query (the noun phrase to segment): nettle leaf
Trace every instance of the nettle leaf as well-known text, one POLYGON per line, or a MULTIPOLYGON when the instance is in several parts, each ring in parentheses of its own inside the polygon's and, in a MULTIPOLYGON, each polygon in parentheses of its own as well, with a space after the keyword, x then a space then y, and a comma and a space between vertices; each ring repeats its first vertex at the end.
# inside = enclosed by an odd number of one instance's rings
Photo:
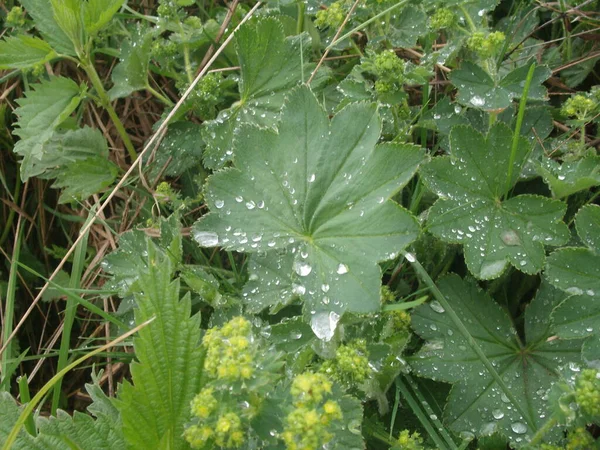
POLYGON ((113 86, 108 92, 111 99, 123 98, 138 90, 146 89, 148 83, 148 67, 151 53, 150 50, 152 42, 152 34, 146 32, 142 29, 139 29, 133 33, 130 39, 124 41, 121 48, 120 61, 112 71, 111 78, 113 82, 113 86))
POLYGON ((594 298, 596 302, 600 299, 600 205, 587 205, 580 209, 575 218, 576 227, 580 238, 588 248, 563 248, 554 252, 549 256, 545 275, 549 282, 558 288, 572 294, 579 295, 585 294, 594 298))
POLYGON ((264 18, 246 23, 236 33, 236 48, 241 74, 239 83, 240 99, 232 107, 221 112, 215 120, 206 122, 203 136, 207 144, 204 156, 204 166, 213 169, 220 168, 233 157, 232 149, 235 130, 243 123, 251 123, 261 126, 275 127, 285 95, 289 89, 297 85, 306 77, 310 76, 310 66, 302 64, 309 59, 311 48, 309 35, 305 33, 298 36, 286 37, 281 23, 276 18, 264 18))
POLYGON ((18 35, 13 37, 7 37, 0 41, 0 69, 14 68, 15 69, 26 69, 49 61, 56 57, 57 55, 50 45, 41 39, 24 35, 18 35))
POLYGON ((529 274, 537 273, 543 268, 545 257, 544 245, 558 246, 567 242, 569 235, 568 227, 561 221, 567 206, 562 202, 534 195, 522 195, 503 200, 516 183, 530 151, 530 146, 525 138, 519 138, 511 180, 507 183, 513 133, 505 124, 496 123, 486 137, 469 126, 455 126, 450 133, 450 156, 437 157, 422 167, 420 172, 426 185, 441 198, 430 209, 428 217, 428 231, 446 242, 463 244, 466 263, 471 273, 480 279, 491 279, 499 277, 509 263, 519 270, 529 274))
POLYGON ((123 4, 125 0, 87 0, 84 6, 83 19, 85 29, 88 34, 94 35, 108 24, 113 17, 123 4))
MULTIPOLYGON (((496 81, 483 69, 475 64, 465 61, 460 68, 452 71, 449 76, 450 80, 458 89, 457 100, 465 105, 488 111, 495 111, 502 110, 510 106, 514 98, 519 98, 522 94, 530 65, 522 66, 510 72, 500 80, 496 81)), ((539 66, 535 68, 527 99, 546 100, 547 92, 542 83, 551 76, 552 72, 547 66, 539 66)))
POLYGON ((46 42, 48 42, 57 53, 72 56, 77 56, 74 46, 70 39, 58 24, 55 19, 52 5, 50 0, 20 0, 20 4, 26 8, 28 14, 33 18, 35 26, 46 42))
POLYGON ((536 164, 536 169, 539 175, 542 176, 550 188, 554 196, 558 198, 563 198, 580 191, 589 189, 594 186, 600 185, 600 157, 592 155, 583 158, 577 161, 566 161, 561 164, 549 158, 545 158, 540 162, 536 164))
POLYGON ((59 203, 65 203, 74 200, 83 200, 94 194, 99 192, 111 185, 118 173, 118 169, 115 164, 103 157, 94 157, 72 163, 63 168, 60 172, 52 186, 54 188, 63 188, 59 199, 59 203))
MULTIPOLYGON (((94 402, 87 408, 95 417, 76 411, 73 416, 61 410, 57 411, 57 417, 44 418, 40 416, 37 420, 37 436, 30 435, 25 430, 21 430, 11 449, 16 450, 62 450, 66 448, 75 448, 83 450, 125 450, 127 446, 121 429, 120 418, 117 411, 111 408, 109 399, 104 395, 99 387, 91 385, 85 385, 94 402)), ((4 442, 21 412, 11 395, 3 391, 0 395, 0 442, 4 442)))
MULTIPOLYGON (((490 374, 448 314, 439 304, 422 305, 415 309, 412 318, 413 330, 428 342, 410 361, 414 371, 421 376, 454 384, 444 411, 444 422, 457 433, 473 433, 479 436, 497 432, 507 437, 514 443, 525 443, 550 417, 546 396, 553 383, 560 379, 560 368, 567 363, 579 364, 582 340, 547 340, 552 331, 549 326, 554 297, 547 295, 544 285, 525 311, 525 343, 520 340, 509 316, 488 294, 480 290, 475 283, 466 281, 455 275, 451 275, 440 280, 438 286, 474 340, 478 344, 504 381, 527 415, 523 417, 490 374)), ((554 436, 551 431, 547 436, 554 436)))
POLYGON ((15 124, 16 128, 13 133, 21 138, 14 147, 14 152, 24 157, 21 163, 21 175, 24 181, 31 176, 37 175, 47 168, 47 164, 42 163, 40 167, 35 168, 43 159, 53 158, 52 153, 47 155, 47 144, 54 135, 56 128, 69 117, 79 104, 81 100, 81 89, 75 82, 67 78, 59 77, 52 77, 48 80, 32 86, 33 90, 24 97, 17 100, 20 106, 15 112, 19 119, 15 124))
POLYGON ((140 273, 135 296, 138 307, 134 315, 138 324, 155 317, 154 321, 140 331, 133 341, 137 361, 131 364, 132 384, 126 381, 120 388, 116 405, 123 419, 123 431, 130 448, 156 448, 183 449, 190 447, 183 437, 184 425, 191 419, 190 402, 202 387, 203 350, 200 346, 201 336, 199 315, 191 316, 191 302, 189 293, 180 300, 180 280, 170 281, 173 268, 169 259, 154 251, 156 247, 148 240, 148 269, 138 268, 140 273))
MULTIPOLYGON (((379 309, 381 271, 377 263, 393 257, 417 237, 419 228, 414 217, 390 199, 412 177, 423 158, 423 150, 408 144, 384 144, 376 146, 381 131, 381 122, 374 105, 365 103, 352 104, 341 111, 330 121, 310 90, 304 87, 292 91, 284 107, 277 131, 244 125, 237 134, 235 167, 219 171, 210 177, 205 188, 205 198, 212 212, 202 217, 193 227, 193 235, 201 246, 216 246, 246 252, 275 252, 274 260, 261 266, 266 270, 281 263, 296 285, 295 290, 304 299, 315 334, 329 340, 343 311, 371 312, 379 309)), ((255 308, 272 307, 277 295, 253 298, 255 308)), ((261 269, 254 276, 258 281, 265 272, 261 269)))

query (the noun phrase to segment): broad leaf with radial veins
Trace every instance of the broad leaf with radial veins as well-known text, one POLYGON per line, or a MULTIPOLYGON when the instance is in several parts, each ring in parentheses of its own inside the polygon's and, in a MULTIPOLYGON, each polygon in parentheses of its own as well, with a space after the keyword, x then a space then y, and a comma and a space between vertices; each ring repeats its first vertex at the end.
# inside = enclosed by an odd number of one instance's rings
MULTIPOLYGON (((338 113, 331 122, 309 88, 301 87, 291 92, 284 106, 277 131, 247 125, 240 128, 236 138, 234 167, 221 170, 210 177, 205 188, 205 197, 211 212, 200 219, 193 227, 193 235, 200 245, 208 247, 217 246, 242 252, 267 253, 272 259, 269 266, 277 265, 277 259, 281 259, 280 269, 291 275, 280 283, 293 283, 295 293, 303 298, 314 331, 321 338, 330 339, 343 311, 371 312, 379 309, 381 272, 377 263, 394 257, 417 237, 419 228, 415 217, 389 199, 411 179, 423 157, 422 149, 408 144, 377 144, 381 129, 381 122, 375 105, 367 103, 352 104, 338 113)), ((272 284, 279 285, 275 271, 267 277, 272 284)), ((252 277, 262 279, 263 273, 259 270, 252 277)), ((273 306, 268 300, 260 306, 273 306)))

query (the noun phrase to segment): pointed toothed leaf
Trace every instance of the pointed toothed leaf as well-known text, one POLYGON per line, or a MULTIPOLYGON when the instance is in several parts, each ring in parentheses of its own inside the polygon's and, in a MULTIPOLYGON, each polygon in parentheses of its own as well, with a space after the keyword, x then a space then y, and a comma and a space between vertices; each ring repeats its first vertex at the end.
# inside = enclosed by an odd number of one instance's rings
MULTIPOLYGON (((380 134, 380 120, 374 105, 364 103, 349 105, 330 121, 310 90, 304 86, 293 91, 285 105, 277 131, 247 126, 240 129, 235 149, 235 167, 219 171, 210 177, 205 189, 205 196, 211 211, 194 225, 192 232, 196 240, 203 246, 221 246, 228 249, 249 252, 269 252, 279 249, 294 254, 290 270, 288 257, 280 254, 280 263, 285 265, 297 291, 306 302, 306 310, 312 313, 313 329, 322 337, 328 337, 343 311, 368 312, 379 309, 381 272, 377 262, 393 257, 417 237, 419 230, 415 218, 389 199, 412 177, 423 158, 423 150, 408 144, 390 144, 376 145, 380 134)), ((270 301, 261 307, 272 306, 270 301)))
POLYGON ((440 197, 428 213, 428 229, 436 236, 447 242, 463 244, 466 262, 470 272, 480 279, 491 279, 499 277, 509 263, 519 270, 531 274, 539 272, 543 267, 545 259, 544 245, 563 245, 567 240, 569 235, 567 226, 561 221, 567 206, 559 201, 533 195, 523 195, 501 200, 515 184, 531 149, 524 137, 519 140, 510 183, 506 180, 509 166, 513 133, 505 124, 496 123, 485 137, 471 127, 457 126, 452 129, 450 136, 450 156, 437 157, 420 169, 424 183, 440 197))
POLYGON ((88 0, 84 7, 83 21, 86 32, 91 35, 94 35, 108 24, 113 17, 123 4, 125 0, 88 0))
POLYGON ((8 37, 0 41, 0 69, 12 68, 19 69, 26 69, 49 61, 56 57, 56 53, 49 44, 39 38, 23 35, 18 35, 13 37, 8 37))
POLYGON ((588 156, 577 161, 559 163, 549 158, 545 158, 540 162, 536 164, 536 169, 539 175, 541 175, 550 188, 554 196, 558 198, 564 198, 574 193, 600 185, 600 157, 596 156, 588 156))
POLYGON ((81 201, 105 189, 112 184, 118 173, 119 169, 115 164, 103 157, 95 157, 80 161, 74 162, 64 167, 60 172, 52 186, 54 188, 63 189, 59 199, 59 203, 66 203, 75 200, 81 201))
POLYGON ((191 303, 189 294, 180 299, 180 280, 171 281, 172 267, 170 260, 155 249, 154 245, 148 240, 148 271, 140 274, 137 284, 136 300, 138 308, 135 315, 138 324, 155 317, 154 321, 140 331, 133 341, 137 361, 131 364, 132 383, 126 382, 121 386, 116 404, 121 413, 125 438, 132 448, 157 448, 184 449, 190 447, 183 437, 184 425, 191 419, 190 402, 202 387, 203 351, 200 346, 200 315, 191 316, 191 303))
POLYGON ((241 27, 236 34, 236 47, 241 73, 239 85, 240 99, 234 106, 221 112, 216 120, 206 122, 203 136, 207 144, 204 156, 205 166, 212 169, 220 168, 233 157, 232 149, 235 130, 243 123, 252 123, 256 125, 271 127, 275 125, 287 90, 299 84, 303 79, 303 71, 307 77, 311 75, 308 66, 303 66, 303 61, 309 61, 311 47, 309 35, 303 34, 298 36, 286 37, 281 23, 276 18, 264 18, 251 21, 241 27))
POLYGON ((146 89, 148 81, 148 65, 150 60, 152 40, 152 34, 144 31, 143 29, 139 29, 132 34, 131 38, 124 41, 121 48, 120 61, 112 72, 111 77, 114 86, 108 92, 111 99, 123 98, 138 90, 146 89))
POLYGON ((560 289, 574 295, 586 295, 593 298, 597 302, 600 298, 600 205, 587 205, 580 209, 575 218, 577 233, 588 248, 565 248, 557 250, 549 256, 545 275, 549 282, 560 289))
POLYGON ((28 14, 33 18, 35 26, 46 42, 48 42, 57 53, 73 56, 78 56, 72 42, 55 20, 53 8, 50 0, 20 0, 20 4, 26 8, 28 14))
MULTIPOLYGON (((503 110, 510 106, 513 99, 519 98, 522 94, 529 68, 527 64, 514 70, 497 82, 484 70, 477 65, 467 61, 463 63, 460 69, 453 70, 450 75, 450 80, 459 89, 457 99, 462 104, 487 111, 494 111, 503 110)), ((542 83, 551 76, 552 72, 545 66, 537 66, 535 70, 528 95, 529 99, 545 100, 547 95, 546 89, 542 83)))
MULTIPOLYGON (((571 340, 547 339, 552 334, 549 325, 552 308, 560 298, 548 296, 544 285, 525 312, 525 343, 521 342, 506 312, 486 293, 482 291, 472 282, 468 282, 455 275, 450 275, 439 281, 438 286, 471 335, 500 375, 527 416, 523 417, 488 371, 446 311, 438 306, 422 305, 414 310, 412 322, 413 329, 428 342, 411 360, 412 368, 418 375, 454 384, 444 411, 444 422, 457 433, 466 432, 479 436, 497 432, 507 437, 514 443, 525 442, 545 423, 550 414, 546 396, 553 383, 560 379, 560 367, 570 362, 577 364, 581 359, 581 347, 584 340, 571 340)), ((553 429, 546 437, 562 436, 562 430, 553 429)))

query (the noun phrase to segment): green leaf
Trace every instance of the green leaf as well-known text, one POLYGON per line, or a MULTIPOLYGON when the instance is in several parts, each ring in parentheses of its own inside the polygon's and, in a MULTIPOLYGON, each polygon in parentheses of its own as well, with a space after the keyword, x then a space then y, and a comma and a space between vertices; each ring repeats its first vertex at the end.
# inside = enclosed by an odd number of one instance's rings
POLYGON ((236 33, 236 50, 239 62, 241 75, 239 84, 240 100, 230 108, 221 112, 216 120, 205 123, 204 137, 207 147, 204 157, 205 166, 212 169, 220 168, 233 157, 231 150, 235 131, 242 123, 251 123, 261 126, 275 127, 286 92, 310 76, 310 68, 302 63, 309 60, 311 47, 309 36, 305 33, 298 36, 286 37, 281 23, 276 18, 264 18, 246 23, 236 33))
POLYGON ((565 248, 557 250, 549 256, 545 275, 549 282, 558 288, 571 294, 578 295, 586 294, 597 301, 600 297, 600 205, 587 205, 580 209, 575 218, 576 227, 579 235, 583 242, 589 248, 565 248))
POLYGON ((153 179, 160 175, 178 177, 187 170, 199 165, 202 156, 203 144, 201 133, 202 129, 200 125, 192 122, 183 121, 170 124, 166 133, 154 155, 151 163, 150 176, 153 179))
POLYGON ((515 184, 531 149, 525 138, 519 138, 511 180, 507 187, 506 180, 510 158, 513 133, 506 125, 497 122, 485 137, 470 127, 458 126, 453 128, 450 135, 451 156, 436 157, 421 169, 422 181, 440 197, 428 213, 428 231, 446 242, 463 244, 466 263, 471 273, 481 279, 491 279, 499 277, 509 263, 519 270, 529 274, 537 273, 543 268, 545 257, 544 245, 563 245, 569 237, 568 227, 561 221, 567 206, 559 201, 533 195, 522 195, 502 200, 515 184))
MULTIPOLYGON (((85 385, 94 402, 87 408, 95 417, 76 411, 72 417, 64 411, 59 410, 56 417, 45 418, 41 417, 37 419, 38 433, 36 438, 22 430, 12 448, 14 450, 63 450, 67 448, 75 448, 83 450, 123 450, 127 448, 121 428, 119 413, 110 405, 110 401, 97 385, 85 385)), ((20 409, 8 393, 4 392, 0 394, 0 442, 4 442, 10 430, 16 421, 20 413, 20 409)))
POLYGON ((0 69, 14 68, 15 69, 26 69, 49 61, 56 57, 56 53, 49 44, 39 38, 23 35, 18 35, 13 37, 8 37, 0 41, 0 69))
MULTIPOLYGON (((495 111, 502 110, 510 106, 513 99, 521 96, 527 76, 529 65, 522 66, 509 73, 499 81, 495 81, 487 72, 477 65, 465 60, 460 68, 452 71, 449 76, 451 81, 459 90, 457 100, 463 104, 472 107, 488 111, 495 111)), ((546 100, 547 92, 542 83, 552 75, 551 70, 545 66, 539 66, 535 68, 527 99, 546 100)))
POLYGON ((552 309, 552 296, 548 297, 543 286, 525 311, 525 342, 521 342, 509 316, 488 294, 482 291, 472 282, 467 282, 454 274, 440 280, 438 286, 475 341, 496 369, 516 399, 522 401, 522 409, 528 413, 523 418, 494 380, 446 311, 438 304, 422 305, 414 311, 412 322, 413 330, 428 342, 410 361, 414 371, 421 376, 454 384, 444 411, 444 422, 457 433, 472 433, 480 436, 498 432, 506 436, 515 444, 526 442, 546 421, 550 416, 545 394, 560 377, 559 368, 569 362, 579 363, 582 340, 548 340, 551 331, 548 326, 552 309))
POLYGON ((25 7, 29 15, 33 18, 35 26, 46 42, 48 42, 57 53, 72 56, 76 56, 75 49, 69 37, 64 32, 55 20, 52 6, 50 0, 20 0, 21 5, 25 7))
POLYGON ((124 0, 88 0, 85 4, 83 18, 85 30, 90 35, 94 35, 108 24, 112 18, 124 3, 124 0))
POLYGON ((62 30, 72 43, 76 51, 80 50, 85 40, 83 34, 82 11, 82 7, 85 3, 80 0, 50 0, 52 7, 55 22, 62 30))
POLYGON ((155 317, 154 321, 140 331, 133 341, 137 361, 131 364, 132 383, 126 382, 121 386, 116 404, 122 415, 124 436, 131 448, 145 448, 184 449, 189 447, 183 437, 184 425, 191 419, 190 402, 202 387, 203 351, 200 346, 201 333, 199 315, 191 316, 191 303, 189 293, 180 300, 180 280, 170 281, 173 268, 169 259, 154 251, 154 245, 148 240, 148 272, 141 269, 136 289, 139 293, 135 295, 138 308, 134 314, 138 324, 155 317))
POLYGON ((112 72, 111 76, 113 83, 113 87, 108 92, 111 99, 123 98, 138 90, 145 89, 148 83, 148 67, 151 53, 152 35, 143 31, 144 30, 140 29, 133 33, 131 39, 125 40, 122 45, 121 50, 120 61, 112 72))
MULTIPOLYGON (((392 258, 417 237, 419 230, 414 218, 390 199, 412 177, 423 158, 423 151, 409 144, 385 144, 377 146, 381 125, 375 106, 367 103, 353 104, 343 109, 330 121, 310 90, 305 87, 292 91, 282 111, 282 118, 277 131, 244 125, 237 134, 235 167, 220 171, 210 177, 205 190, 205 197, 211 210, 194 225, 192 234, 200 245, 209 247, 219 245, 228 249, 247 252, 268 252, 276 250, 282 264, 290 264, 285 254, 293 254, 292 268, 285 267, 297 286, 296 291, 304 298, 316 335, 329 339, 343 311, 371 312, 379 309, 381 271, 377 262, 392 258)), ((265 302, 255 304, 262 308, 273 305, 265 302)))
POLYGON ((72 163, 62 169, 55 182, 52 186, 54 188, 63 188, 59 199, 59 203, 65 203, 74 200, 83 200, 94 194, 99 192, 111 185, 118 173, 118 168, 115 164, 103 157, 96 157, 72 163))
POLYGON ((392 20, 390 22, 390 29, 385 33, 384 38, 388 38, 393 47, 409 48, 414 47, 419 37, 423 36, 429 32, 427 25, 427 16, 423 10, 412 5, 408 5, 402 9, 400 13, 394 13, 392 20))
POLYGON ((26 156, 22 162, 22 172, 26 177, 38 176, 45 178, 54 178, 59 176, 65 168, 77 162, 92 158, 108 159, 108 146, 101 130, 86 127, 81 129, 67 131, 63 133, 57 132, 53 134, 44 142, 39 143, 36 148, 40 151, 34 155, 26 156))
POLYGON ((554 196, 558 198, 563 198, 580 191, 589 189, 594 186, 600 185, 600 156, 588 156, 577 161, 568 161, 561 164, 549 158, 544 158, 540 163, 536 164, 536 168, 539 175, 542 176, 550 188, 554 196))
MULTIPOLYGON (((108 254, 101 264, 103 270, 114 276, 104 286, 110 289, 117 290, 120 296, 124 297, 131 293, 132 287, 139 278, 140 270, 147 266, 147 254, 146 233, 141 230, 131 230, 126 232, 119 238, 119 249, 108 254)), ((167 219, 160 219, 160 235, 157 252, 163 252, 165 256, 169 258, 173 267, 177 267, 181 263, 182 253, 182 244, 181 231, 178 217, 174 215, 167 219)))
POLYGON ((53 159, 53 153, 47 154, 47 145, 54 146, 48 142, 54 137, 54 131, 60 124, 66 120, 77 107, 81 101, 80 88, 75 82, 67 78, 59 77, 52 77, 48 80, 32 86, 33 90, 29 91, 26 97, 17 100, 20 106, 14 111, 19 120, 15 123, 16 128, 13 133, 21 138, 14 147, 14 152, 22 156, 21 169, 21 174, 24 180, 41 173, 49 166, 43 160, 53 159))

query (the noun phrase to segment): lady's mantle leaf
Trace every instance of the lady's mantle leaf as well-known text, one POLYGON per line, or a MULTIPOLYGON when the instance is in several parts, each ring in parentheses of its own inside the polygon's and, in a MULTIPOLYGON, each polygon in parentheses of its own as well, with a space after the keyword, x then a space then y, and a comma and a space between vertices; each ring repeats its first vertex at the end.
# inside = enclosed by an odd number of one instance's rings
POLYGON ((546 340, 552 334, 549 326, 554 297, 543 286, 525 312, 525 343, 521 342, 505 311, 473 283, 465 281, 454 275, 442 278, 438 286, 475 341, 483 351, 527 414, 524 418, 502 391, 447 313, 439 304, 423 305, 417 308, 413 315, 412 324, 415 331, 428 342, 411 361, 411 366, 419 375, 454 384, 444 412, 445 420, 449 427, 459 433, 463 432, 485 435, 497 432, 509 437, 513 443, 526 442, 548 419, 546 394, 552 385, 559 377, 559 367, 568 363, 579 364, 582 340, 546 340))
MULTIPOLYGON (((545 275, 549 282, 560 289, 572 294, 589 296, 589 303, 600 302, 600 206, 594 205, 587 205, 578 212, 575 219, 578 234, 588 248, 567 248, 559 249, 549 256, 545 275)), ((595 306, 596 311, 599 306, 595 306)), ((600 322, 596 327, 600 326, 600 322)))
MULTIPOLYGON (((243 125, 237 136, 235 168, 225 169, 210 177, 205 190, 207 202, 212 212, 195 224, 192 234, 201 246, 218 246, 243 252, 267 252, 278 250, 275 254, 293 277, 296 293, 303 297, 311 314, 313 328, 319 337, 330 338, 339 317, 346 310, 361 312, 375 311, 379 308, 381 274, 378 262, 393 257, 417 237, 419 230, 416 219, 389 199, 412 177, 423 157, 422 151, 411 145, 387 144, 376 146, 380 131, 380 121, 374 105, 364 103, 349 105, 330 121, 309 89, 304 87, 293 91, 283 109, 278 131, 243 125)), ((270 261, 270 266, 277 265, 276 259, 270 261)))
POLYGON ((577 161, 559 163, 549 158, 543 158, 536 166, 538 174, 542 176, 550 188, 554 196, 558 198, 563 198, 580 191, 588 189, 594 186, 600 185, 600 157, 591 155, 577 161))
POLYGON ((232 158, 231 148, 235 130, 241 123, 252 123, 263 126, 275 126, 286 91, 302 82, 302 70, 307 76, 311 73, 308 67, 303 66, 303 61, 309 61, 311 47, 309 35, 305 34, 286 38, 282 24, 275 18, 264 19, 251 21, 240 28, 236 35, 236 47, 241 73, 239 85, 240 100, 230 108, 221 112, 215 121, 206 122, 204 136, 207 146, 204 157, 204 164, 211 169, 219 168, 232 158))
POLYGON ((569 235, 568 228, 561 221, 567 207, 562 202, 532 195, 522 195, 505 200, 501 200, 514 186, 531 148, 524 138, 519 139, 511 180, 506 182, 510 158, 513 133, 506 125, 497 123, 485 137, 471 127, 457 126, 452 129, 450 136, 451 156, 437 157, 420 169, 425 184, 440 197, 429 212, 428 229, 444 241, 463 244, 466 262, 470 272, 480 279, 492 279, 500 276, 509 262, 519 270, 531 274, 539 272, 543 268, 545 257, 544 244, 557 246, 565 243, 569 235))
MULTIPOLYGON (((451 82, 459 89, 458 96, 458 101, 465 105, 488 111, 496 111, 505 109, 509 106, 514 98, 519 98, 522 93, 529 68, 527 64, 514 70, 497 82, 485 71, 474 63, 464 62, 461 68, 453 70, 450 75, 451 82)), ((528 95, 529 99, 545 100, 547 95, 546 88, 541 84, 552 75, 550 69, 544 65, 535 68, 531 85, 528 95)))

